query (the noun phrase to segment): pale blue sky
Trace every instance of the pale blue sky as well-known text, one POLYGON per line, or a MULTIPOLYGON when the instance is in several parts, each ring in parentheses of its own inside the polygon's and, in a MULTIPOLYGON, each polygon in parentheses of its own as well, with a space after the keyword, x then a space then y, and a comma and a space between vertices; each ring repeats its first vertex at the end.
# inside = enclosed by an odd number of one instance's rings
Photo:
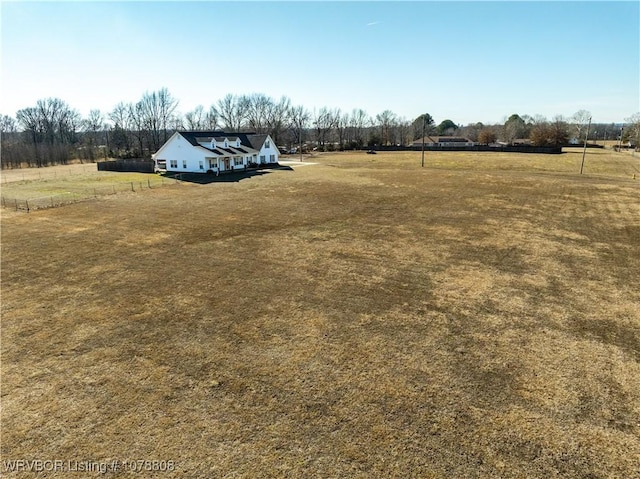
POLYGON ((2 2, 2 113, 14 116, 18 109, 33 106, 40 98, 59 97, 85 116, 92 107, 108 113, 119 101, 136 102, 144 92, 166 87, 180 101, 179 109, 183 114, 200 104, 207 108, 228 93, 245 94, 259 92, 278 98, 283 95, 311 110, 325 106, 346 111, 361 107, 373 116, 387 109, 410 120, 427 111, 439 122, 448 118, 459 124, 501 122, 512 113, 571 116, 580 109, 590 110, 595 122, 619 122, 640 110, 640 1, 619 2, 432 2, 428 1, 286 2, 2 2))

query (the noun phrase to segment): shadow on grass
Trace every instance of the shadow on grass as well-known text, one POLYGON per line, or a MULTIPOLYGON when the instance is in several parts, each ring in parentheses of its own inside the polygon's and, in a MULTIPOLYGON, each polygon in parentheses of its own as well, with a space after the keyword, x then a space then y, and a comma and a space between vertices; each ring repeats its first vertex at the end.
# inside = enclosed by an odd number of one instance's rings
POLYGON ((258 169, 252 169, 243 171, 224 173, 217 176, 215 174, 199 173, 178 173, 170 172, 162 173, 164 177, 197 184, 226 183, 239 182, 242 180, 258 176, 262 176, 270 173, 270 170, 286 170, 293 171, 293 168, 286 166, 277 166, 277 167, 258 169))

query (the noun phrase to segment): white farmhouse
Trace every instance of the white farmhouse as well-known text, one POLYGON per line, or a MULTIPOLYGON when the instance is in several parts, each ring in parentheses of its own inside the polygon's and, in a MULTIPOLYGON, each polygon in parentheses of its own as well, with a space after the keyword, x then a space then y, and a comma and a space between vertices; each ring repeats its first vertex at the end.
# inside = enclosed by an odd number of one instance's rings
POLYGON ((167 141, 152 157, 155 163, 156 171, 165 170, 170 172, 211 173, 219 173, 240 170, 256 165, 277 163, 279 159, 279 150, 269 135, 248 133, 226 133, 222 131, 177 131, 167 141))

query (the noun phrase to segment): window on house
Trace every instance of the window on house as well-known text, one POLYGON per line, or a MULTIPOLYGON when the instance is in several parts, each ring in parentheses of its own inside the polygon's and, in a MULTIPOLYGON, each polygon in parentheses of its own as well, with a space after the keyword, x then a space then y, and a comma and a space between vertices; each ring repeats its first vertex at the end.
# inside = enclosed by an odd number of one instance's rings
POLYGON ((237 166, 241 166, 243 165, 243 161, 241 157, 234 157, 234 165, 237 166))
POLYGON ((270 148, 270 142, 267 140, 265 143, 265 147, 268 148, 270 148))
POLYGON ((182 163, 184 169, 188 168, 187 167, 187 161, 185 160, 183 160, 182 163))
POLYGON ((201 159, 199 162, 199 168, 200 170, 204 170, 204 163, 201 159))
POLYGON ((273 155, 270 155, 270 162, 275 162, 275 155, 271 154, 273 155))
POLYGON ((176 168, 178 167, 178 163, 177 160, 170 160, 170 167, 172 168, 176 168))
POLYGON ((261 155, 260 157, 260 161, 261 163, 265 163, 266 157, 265 155, 261 155))

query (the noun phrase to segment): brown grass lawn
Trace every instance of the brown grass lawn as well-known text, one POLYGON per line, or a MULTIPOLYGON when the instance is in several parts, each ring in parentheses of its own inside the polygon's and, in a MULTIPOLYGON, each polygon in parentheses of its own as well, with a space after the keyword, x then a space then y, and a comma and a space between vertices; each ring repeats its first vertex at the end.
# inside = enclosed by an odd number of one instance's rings
POLYGON ((320 155, 315 164, 227 183, 179 184, 128 195, 116 195, 33 213, 3 211, 2 226, 1 448, 3 477, 36 477, 33 473, 8 473, 4 460, 104 461, 134 459, 177 462, 173 472, 46 473, 37 477, 109 477, 588 478, 640 478, 640 179, 633 180, 640 158, 609 152, 588 153, 584 176, 578 175, 581 150, 559 156, 427 153, 427 168, 420 168, 420 153, 320 155))

